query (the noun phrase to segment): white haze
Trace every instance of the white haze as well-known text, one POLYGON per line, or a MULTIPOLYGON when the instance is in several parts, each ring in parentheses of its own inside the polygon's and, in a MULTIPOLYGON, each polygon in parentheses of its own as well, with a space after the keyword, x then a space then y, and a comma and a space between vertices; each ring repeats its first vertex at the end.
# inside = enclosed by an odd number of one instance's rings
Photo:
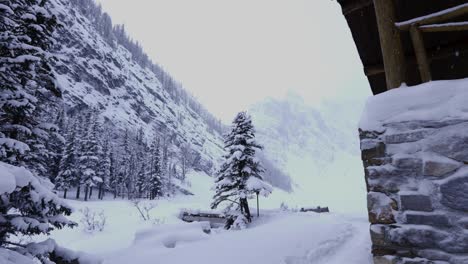
POLYGON ((340 211, 365 211, 365 185, 359 151, 357 124, 366 98, 372 93, 362 71, 362 66, 346 22, 337 3, 329 0, 245 0, 231 1, 209 0, 138 0, 130 1, 98 0, 116 23, 124 23, 129 34, 140 42, 151 58, 165 68, 192 93, 196 96, 207 109, 226 123, 230 122, 238 111, 250 109, 260 134, 259 138, 264 141, 268 158, 277 163, 291 178, 295 195, 288 197, 290 205, 328 205, 340 211))
POLYGON ((339 6, 335 1, 325 0, 240 0, 236 1, 216 0, 134 0, 130 1, 98 0, 112 17, 114 23, 124 23, 129 34, 141 43, 152 59, 163 66, 192 93, 214 114, 227 123, 231 121, 237 111, 246 109, 254 103, 267 97, 282 97, 290 90, 303 96, 308 103, 315 104, 325 98, 353 98, 361 102, 371 93, 361 69, 361 64, 350 33, 339 6))

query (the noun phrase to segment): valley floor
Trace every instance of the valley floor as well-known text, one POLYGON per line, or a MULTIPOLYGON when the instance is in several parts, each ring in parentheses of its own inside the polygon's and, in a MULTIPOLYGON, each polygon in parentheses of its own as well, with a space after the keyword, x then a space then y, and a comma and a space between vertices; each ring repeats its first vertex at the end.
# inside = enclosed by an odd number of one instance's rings
MULTIPOLYGON (((87 207, 96 212, 103 210, 107 218, 104 231, 91 234, 85 233, 81 227, 54 231, 51 236, 61 245, 76 250, 83 251, 102 258, 105 264, 143 264, 147 263, 168 264, 188 263, 259 264, 306 264, 343 264, 371 264, 370 250, 369 226, 366 217, 353 217, 349 215, 304 213, 275 210, 262 211, 260 216, 247 230, 229 231, 221 229, 212 229, 210 235, 203 232, 201 223, 185 223, 177 218, 180 208, 198 208, 209 203, 210 195, 194 195, 167 200, 157 201, 157 207, 151 211, 152 221, 143 221, 135 207, 129 201, 117 200, 83 202, 79 201, 69 201, 78 210, 70 217, 79 223, 81 217, 80 208, 87 207)), ((209 185, 207 178, 196 174, 193 182, 200 186, 191 186, 196 193, 198 188, 209 185)))

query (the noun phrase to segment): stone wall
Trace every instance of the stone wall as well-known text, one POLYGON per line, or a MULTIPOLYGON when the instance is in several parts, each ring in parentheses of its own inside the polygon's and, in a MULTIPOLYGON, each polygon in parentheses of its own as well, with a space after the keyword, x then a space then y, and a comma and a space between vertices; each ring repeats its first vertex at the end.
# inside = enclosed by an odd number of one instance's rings
POLYGON ((384 122, 378 131, 360 130, 361 147, 368 193, 368 207, 374 264, 404 263, 446 263, 463 264, 468 263, 468 119, 461 119, 438 121, 429 121, 414 121, 384 122))

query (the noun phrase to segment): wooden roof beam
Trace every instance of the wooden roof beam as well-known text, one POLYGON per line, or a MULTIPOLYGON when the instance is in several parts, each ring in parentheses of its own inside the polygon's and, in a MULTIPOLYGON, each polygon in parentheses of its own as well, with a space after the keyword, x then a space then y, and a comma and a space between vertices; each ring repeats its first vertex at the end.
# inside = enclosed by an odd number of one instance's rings
POLYGON ((444 10, 435 13, 405 21, 396 23, 395 24, 397 28, 404 31, 408 31, 413 24, 425 25, 444 22, 464 15, 468 14, 468 3, 460 5, 444 10))
POLYGON ((346 16, 356 11, 358 11, 364 8, 373 4, 373 0, 360 0, 356 1, 351 1, 347 4, 344 5, 342 9, 343 15, 346 16))
POLYGON ((423 32, 445 32, 464 31, 468 31, 468 21, 464 22, 456 22, 440 24, 435 24, 420 26, 419 29, 423 32))

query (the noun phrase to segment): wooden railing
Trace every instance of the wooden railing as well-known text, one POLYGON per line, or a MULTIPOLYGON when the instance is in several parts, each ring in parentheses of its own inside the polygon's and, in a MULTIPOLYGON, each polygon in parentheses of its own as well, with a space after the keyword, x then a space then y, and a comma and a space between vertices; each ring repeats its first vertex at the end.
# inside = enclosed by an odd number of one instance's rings
POLYGON ((416 59, 422 82, 427 82, 432 80, 429 62, 424 44, 423 33, 438 32, 468 31, 468 21, 464 22, 446 22, 452 19, 468 14, 468 3, 461 5, 428 15, 412 19, 407 21, 396 23, 395 24, 398 29, 402 31, 409 31, 415 52, 416 59))

